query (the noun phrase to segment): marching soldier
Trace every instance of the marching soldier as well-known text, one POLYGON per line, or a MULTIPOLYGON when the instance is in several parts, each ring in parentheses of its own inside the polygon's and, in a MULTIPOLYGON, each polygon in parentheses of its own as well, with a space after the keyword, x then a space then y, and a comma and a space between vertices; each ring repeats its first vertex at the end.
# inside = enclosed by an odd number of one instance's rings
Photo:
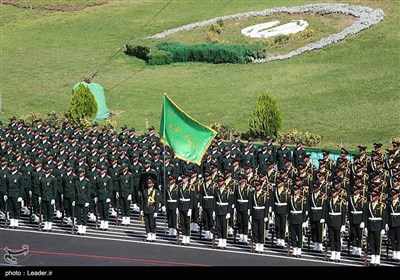
POLYGON ((309 198, 309 211, 308 209, 312 241, 314 242, 314 246, 313 250, 318 252, 322 252, 322 248, 323 248, 322 244, 324 228, 325 219, 323 219, 322 212, 323 214, 323 209, 327 200, 327 195, 320 190, 320 185, 319 181, 315 181, 312 185, 313 185, 313 190, 309 198))
MULTIPOLYGON (((31 163, 31 159, 29 155, 25 155, 24 162, 24 163, 20 168, 21 173, 23 176, 23 183, 24 187, 23 196, 23 200, 21 203, 25 204, 24 205, 22 209, 25 214, 30 212, 27 208, 27 207, 30 202, 32 195, 31 187, 32 181, 31 177, 32 177, 33 166, 31 163)), ((34 213, 30 213, 31 216, 34 213)))
POLYGON ((190 239, 191 233, 190 226, 194 197, 194 191, 191 187, 189 180, 192 174, 193 173, 185 173, 181 175, 182 181, 180 185, 178 190, 179 198, 178 204, 179 214, 180 227, 182 232, 182 242, 185 246, 190 244, 190 239))
POLYGON ((132 199, 133 203, 133 207, 134 211, 138 211, 139 210, 138 203, 140 206, 140 202, 139 187, 140 175, 143 168, 142 164, 139 161, 139 154, 137 153, 133 153, 132 156, 132 163, 130 166, 130 172, 132 173, 133 179, 133 195, 132 199))
POLYGON ((303 149, 303 144, 301 140, 297 141, 296 142, 296 147, 293 151, 293 164, 296 169, 299 169, 299 164, 304 162, 304 158, 306 154, 306 152, 304 148, 303 149))
POLYGON ((32 175, 32 194, 33 206, 34 218, 34 222, 39 222, 39 217, 37 216, 39 213, 39 208, 41 203, 39 200, 40 195, 41 191, 41 182, 45 174, 42 168, 42 164, 40 160, 36 160, 38 161, 35 161, 35 168, 32 175))
POLYGON ((367 210, 367 225, 368 245, 370 249, 371 253, 371 266, 379 266, 380 264, 381 247, 382 243, 382 237, 385 233, 386 229, 388 229, 387 218, 387 213, 386 204, 383 202, 379 202, 379 194, 376 190, 371 192, 372 200, 368 203, 367 210))
POLYGON ((211 230, 214 224, 214 220, 213 215, 215 204, 214 197, 214 193, 218 185, 211 179, 211 175, 212 171, 207 169, 204 171, 205 179, 202 184, 200 192, 200 205, 202 212, 202 224, 204 228, 205 232, 205 239, 211 240, 213 237, 211 230))
POLYGON ((56 179, 52 174, 52 166, 46 165, 44 169, 45 174, 41 181, 39 203, 41 203, 43 218, 45 225, 43 229, 50 231, 52 230, 52 225, 54 210, 55 198, 57 190, 57 183, 56 179))
POLYGON ((100 229, 107 230, 109 226, 109 204, 111 201, 110 196, 111 198, 113 188, 112 181, 111 177, 107 175, 107 166, 102 166, 100 170, 100 174, 97 178, 96 185, 96 189, 97 191, 95 199, 95 203, 98 203, 98 208, 100 223, 100 229))
POLYGON ((322 150, 323 158, 321 159, 325 162, 326 166, 326 170, 327 169, 332 173, 334 172, 335 164, 334 160, 333 160, 329 157, 330 153, 330 152, 326 150, 322 150))
POLYGON ((322 219, 321 222, 325 222, 325 218, 328 226, 328 232, 329 240, 331 251, 331 261, 340 262, 341 254, 341 235, 345 230, 345 219, 346 207, 345 200, 342 200, 339 196, 339 189, 334 186, 331 190, 331 196, 328 200, 323 209, 322 219))
MULTIPOLYGON (((248 226, 250 211, 250 197, 252 192, 251 185, 247 184, 246 179, 246 175, 242 174, 240 178, 239 183, 235 191, 236 192, 234 196, 236 207, 237 223, 237 227, 239 231, 240 237, 239 242, 247 245, 248 233, 248 226)), ((268 201, 268 206, 270 201, 268 201)))
POLYGON ((218 179, 219 184, 219 188, 216 189, 214 194, 215 206, 215 210, 213 213, 213 219, 215 216, 216 223, 217 237, 219 238, 217 246, 221 249, 225 249, 227 244, 226 245, 227 239, 227 229, 228 221, 230 218, 231 214, 230 214, 232 202, 232 194, 230 189, 226 185, 226 180, 224 176, 220 175, 218 179))
POLYGON ((141 206, 141 214, 144 218, 147 237, 145 240, 146 241, 154 242, 156 238, 156 220, 158 213, 158 209, 160 201, 160 196, 159 192, 155 186, 156 182, 156 176, 152 177, 153 176, 148 176, 146 181, 147 189, 144 190, 142 195, 143 195, 141 206))
POLYGON ((256 246, 256 252, 263 253, 265 240, 265 225, 268 221, 268 216, 269 200, 266 193, 262 189, 261 185, 261 181, 257 176, 254 181, 255 190, 251 193, 250 198, 249 206, 251 206, 250 211, 250 218, 252 230, 252 238, 256 246))
POLYGON ((391 242, 393 254, 393 259, 396 261, 400 261, 400 198, 399 200, 400 194, 400 189, 391 189, 391 200, 388 201, 389 223, 388 221, 389 229, 389 234, 391 242))
POLYGON ((292 158, 290 149, 288 149, 286 145, 286 141, 282 140, 281 143, 281 147, 277 149, 276 156, 278 166, 278 170, 283 170, 285 166, 285 160, 288 159, 292 162, 292 158))
POLYGON ((277 246, 285 247, 285 238, 287 218, 287 204, 289 201, 290 191, 288 188, 284 188, 284 184, 285 182, 283 178, 279 177, 276 181, 276 186, 272 200, 274 204, 273 209, 272 216, 273 220, 275 217, 275 227, 277 239, 277 246))
POLYGON ((63 179, 62 184, 62 200, 64 204, 64 209, 66 214, 67 220, 67 225, 72 225, 72 219, 71 221, 72 213, 72 209, 73 205, 72 205, 75 200, 76 186, 77 182, 77 176, 73 171, 73 167, 71 164, 67 164, 67 171, 63 179))
POLYGON ((290 235, 290 240, 293 246, 293 256, 300 258, 303 245, 303 228, 307 228, 307 204, 306 197, 301 195, 302 187, 298 185, 294 185, 294 194, 290 196, 290 202, 288 206, 288 219, 290 235))
MULTIPOLYGON (((133 178, 132 173, 129 172, 129 166, 123 163, 122 168, 122 172, 119 177, 119 184, 116 186, 120 186, 119 187, 116 194, 116 198, 119 199, 122 217, 122 225, 129 225, 130 223, 130 204, 132 200, 133 186, 133 178)), ((119 210, 118 208, 117 211, 119 210)))
POLYGON ((8 162, 6 158, 1 158, 0 175, 0 219, 5 219, 6 221, 6 217, 7 213, 5 213, 6 208, 5 205, 7 203, 5 199, 4 201, 5 196, 7 193, 7 176, 9 175, 8 162))
POLYGON ((22 173, 18 172, 18 166, 14 163, 10 163, 10 172, 7 176, 7 190, 4 196, 4 200, 8 203, 9 214, 10 220, 10 227, 17 228, 20 216, 21 204, 24 190, 23 179, 22 173))
POLYGON ((75 207, 78 227, 78 234, 82 234, 82 235, 86 234, 87 221, 88 219, 89 202, 91 190, 91 184, 89 180, 85 176, 85 169, 83 168, 78 170, 78 177, 75 182, 76 182, 75 194, 74 196, 75 200, 73 200, 71 206, 75 207))
POLYGON ((168 174, 168 181, 166 187, 166 196, 164 199, 165 203, 164 204, 163 212, 166 212, 169 231, 167 236, 176 236, 177 232, 176 233, 177 227, 177 215, 179 215, 178 204, 179 194, 178 190, 178 186, 176 183, 176 177, 172 174, 168 174))
POLYGON ((353 195, 348 196, 348 219, 350 227, 349 231, 349 235, 350 241, 353 246, 353 250, 351 254, 357 256, 361 256, 362 236, 363 229, 365 228, 366 217, 367 205, 367 198, 361 194, 361 189, 357 185, 353 185, 353 195))

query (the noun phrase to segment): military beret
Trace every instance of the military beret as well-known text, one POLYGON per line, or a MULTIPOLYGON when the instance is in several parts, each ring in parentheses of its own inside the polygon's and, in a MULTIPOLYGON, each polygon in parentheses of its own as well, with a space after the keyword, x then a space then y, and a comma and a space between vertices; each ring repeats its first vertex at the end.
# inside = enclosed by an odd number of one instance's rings
POLYGON ((320 188, 321 185, 319 181, 313 181, 312 184, 314 187, 314 189, 320 188))
POLYGON ((311 154, 306 154, 305 153, 304 158, 310 158, 311 156, 311 154))
POLYGON ((283 144, 287 144, 286 140, 283 140, 279 143, 282 145, 283 144))
POLYGON ((123 169, 127 168, 130 166, 128 164, 124 162, 121 166, 123 169))
POLYGON ((302 140, 297 140, 295 143, 296 145, 299 144, 303 144, 302 140))
POLYGON ((262 181, 260 177, 256 175, 257 176, 254 176, 253 182, 256 183, 261 183, 261 181, 262 181))
POLYGON ((294 185, 293 188, 293 190, 298 190, 302 189, 302 185, 294 185))
POLYGON ((133 127, 128 130, 131 132, 135 132, 135 127, 134 129, 133 127))
POLYGON ((341 153, 343 153, 347 155, 348 153, 348 151, 346 149, 342 148, 341 149, 341 153))
POLYGON ((306 168, 307 164, 303 163, 300 163, 299 166, 301 168, 306 168))
POLYGON ((358 146, 359 150, 364 150, 364 151, 368 148, 365 146, 358 146))
POLYGON ((371 190, 371 194, 370 192, 371 196, 375 197, 378 196, 379 196, 380 193, 378 191, 374 190, 372 192, 371 190))
POLYGON ((176 176, 172 174, 168 174, 168 176, 167 176, 169 180, 176 180, 176 176))
POLYGON ((225 184, 225 176, 223 174, 219 174, 218 179, 220 182, 224 182, 225 184))
POLYGON ((242 135, 238 132, 233 135, 234 137, 238 137, 242 135))
POLYGON ((214 168, 218 168, 217 162, 216 164, 214 161, 210 163, 210 167, 212 168, 216 167, 214 168))
POLYGON ((9 165, 9 167, 17 167, 17 163, 15 162, 11 162, 9 165))
POLYGON ((324 159, 318 159, 318 162, 321 164, 325 164, 326 163, 324 159))
POLYGON ((85 173, 86 172, 84 168, 79 168, 78 171, 78 173, 85 173))
POLYGON ((148 129, 148 131, 155 130, 155 127, 154 126, 150 126, 148 129))
POLYGON ((137 158, 141 155, 140 154, 135 152, 135 153, 132 154, 132 158, 137 158))
POLYGON ((52 166, 47 164, 46 165, 45 164, 43 168, 46 170, 51 170, 52 168, 52 166))
POLYGON ((333 193, 338 192, 341 190, 339 188, 333 187, 332 189, 331 187, 331 192, 333 193))
POLYGON ((272 137, 271 136, 267 136, 266 139, 267 142, 272 140, 272 137))
POLYGON ((383 146, 382 145, 381 143, 373 143, 373 144, 375 148, 379 148, 383 146))
POLYGON ((393 140, 392 143, 392 145, 397 146, 399 146, 400 144, 400 142, 396 140, 393 140))
POLYGON ((395 195, 400 194, 400 189, 398 189, 392 188, 391 190, 391 194, 394 196, 395 195))
POLYGON ((340 177, 335 177, 334 179, 334 183, 337 184, 342 183, 343 179, 340 177))

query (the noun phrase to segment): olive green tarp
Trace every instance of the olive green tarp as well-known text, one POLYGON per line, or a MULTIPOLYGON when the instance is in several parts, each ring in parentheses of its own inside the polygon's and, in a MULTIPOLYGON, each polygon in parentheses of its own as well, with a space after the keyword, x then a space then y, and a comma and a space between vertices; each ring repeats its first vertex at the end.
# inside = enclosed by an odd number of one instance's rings
POLYGON ((95 99, 98 107, 97 113, 95 118, 94 121, 103 120, 109 118, 110 112, 106 104, 106 102, 104 90, 102 86, 96 83, 92 83, 80 82, 75 85, 72 92, 74 93, 80 84, 82 84, 87 87, 89 87, 89 88, 95 99))

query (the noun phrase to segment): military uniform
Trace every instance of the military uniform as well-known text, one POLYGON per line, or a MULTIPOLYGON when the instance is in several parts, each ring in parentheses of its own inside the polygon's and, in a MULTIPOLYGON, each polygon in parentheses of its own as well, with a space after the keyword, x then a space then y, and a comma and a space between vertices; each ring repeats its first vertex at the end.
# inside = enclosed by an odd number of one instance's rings
POLYGON ((257 177, 254 182, 256 189, 251 193, 250 198, 249 207, 250 205, 250 211, 252 231, 252 238, 256 246, 256 252, 262 253, 264 248, 265 238, 265 225, 268 221, 268 216, 269 200, 266 193, 262 190, 261 186, 261 182, 257 177))
POLYGON ((341 233, 345 231, 346 208, 346 204, 344 200, 339 197, 339 188, 332 188, 332 197, 329 198, 323 209, 323 216, 328 226, 328 230, 329 242, 332 253, 330 260, 338 262, 340 261, 341 247, 341 233))
POLYGON ((214 195, 215 205, 216 228, 217 232, 217 236, 219 239, 218 247, 224 249, 222 248, 226 248, 227 234, 227 226, 228 226, 227 222, 231 214, 230 214, 232 202, 232 194, 230 189, 226 185, 225 179, 222 175, 219 178, 219 188, 215 189, 214 195))
POLYGON ((210 174, 211 176, 211 170, 205 170, 206 178, 202 183, 200 191, 200 204, 202 208, 202 225, 205 231, 205 239, 212 239, 212 235, 211 230, 214 224, 213 212, 215 211, 215 204, 214 193, 217 187, 218 187, 217 183, 212 180, 210 174))
POLYGON ((72 202, 75 201, 76 183, 77 178, 76 174, 72 172, 72 170, 68 171, 67 172, 63 178, 62 185, 62 189, 63 199, 64 209, 67 217, 71 217, 72 215, 72 202))
MULTIPOLYGON (((195 196, 194 189, 192 189, 190 183, 186 181, 187 182, 182 182, 179 186, 179 199, 178 204, 179 214, 180 226, 183 237, 183 241, 182 241, 185 245, 190 243, 190 238, 191 232, 190 227, 191 219, 194 197, 195 196)), ((191 174, 182 174, 183 180, 189 180, 188 176, 191 174)))
POLYGON ((273 203, 273 211, 275 218, 275 228, 277 239, 277 245, 283 247, 286 245, 284 240, 286 231, 287 215, 287 204, 289 201, 290 191, 288 188, 284 188, 283 184, 284 182, 283 178, 278 178, 276 182, 277 182, 277 186, 274 190, 274 194, 272 199, 273 203))
MULTIPOLYGON (((125 225, 129 225, 130 223, 130 204, 132 200, 133 190, 133 178, 132 173, 131 173, 126 170, 120 174, 119 179, 119 187, 118 191, 121 211, 121 213, 123 217, 122 224, 125 225)), ((125 165, 121 168, 127 168, 129 167, 125 165)))
POLYGON ((86 230, 87 222, 88 218, 89 202, 91 189, 91 185, 90 181, 86 178, 82 176, 79 176, 76 180, 75 197, 76 201, 76 205, 75 205, 78 228, 78 233, 85 234, 86 230))
MULTIPOLYGON (((57 182, 55 177, 49 173, 46 172, 40 183, 40 197, 43 217, 43 221, 45 222, 44 230, 52 230, 52 225, 54 209, 55 199, 57 188, 57 182)), ((47 171, 49 168, 47 165, 47 171)))
POLYGON ((179 194, 178 190, 178 186, 176 183, 176 177, 172 174, 167 175, 169 180, 168 180, 165 191, 166 196, 164 199, 164 204, 166 207, 166 212, 169 231, 168 235, 170 236, 174 236, 178 233, 176 232, 177 228, 177 215, 179 214, 178 205, 179 194))
POLYGON ((322 216, 323 212, 323 207, 324 209, 327 200, 327 196, 324 192, 320 191, 320 186, 319 182, 313 182, 313 191, 310 195, 308 201, 309 201, 308 205, 308 209, 311 231, 312 241, 314 242, 314 246, 313 251, 322 251, 323 233, 323 229, 324 223, 325 218, 322 216), (321 219, 324 221, 321 223, 321 219))
POLYGON ((301 257, 301 252, 303 245, 303 230, 306 226, 307 216, 307 201, 306 197, 301 195, 301 186, 294 186, 294 194, 290 196, 288 208, 288 219, 290 236, 290 240, 293 246, 293 255, 297 257, 301 257), (297 189, 300 191, 296 193, 297 189))
POLYGON ((398 262, 400 259, 400 201, 399 197, 400 189, 396 190, 397 189, 392 189, 392 198, 387 202, 388 214, 389 236, 390 237, 393 254, 393 259, 397 260, 398 262))
POLYGON ((111 177, 107 175, 104 173, 105 174, 101 174, 97 177, 96 186, 97 193, 96 195, 98 206, 99 218, 101 222, 100 229, 102 229, 107 230, 109 225, 108 226, 109 218, 109 204, 111 201, 112 192, 113 188, 112 181, 111 177))
POLYGON ((141 207, 142 213, 144 217, 146 233, 148 234, 146 241, 154 241, 156 238, 156 222, 155 218, 156 218, 160 201, 160 195, 158 190, 154 186, 144 190, 143 195, 141 207))
POLYGON ((367 202, 367 198, 361 195, 359 190, 356 186, 352 188, 357 192, 357 194, 348 196, 348 219, 350 227, 349 232, 349 236, 351 244, 352 242, 353 248, 352 255, 361 256, 362 236, 362 232, 366 222, 367 202))
MULTIPOLYGON (((251 186, 246 181, 246 177, 242 177, 242 180, 240 180, 239 184, 236 188, 234 197, 235 201, 236 214, 237 216, 236 220, 238 231, 239 229, 240 238, 239 242, 247 244, 248 232, 248 226, 250 211, 250 200, 252 192, 251 186)), ((269 201, 266 203, 269 204, 269 201)))
POLYGON ((10 227, 18 227, 18 220, 20 217, 20 211, 21 207, 20 203, 22 200, 24 190, 23 179, 22 174, 16 170, 11 172, 7 176, 7 189, 6 193, 8 200, 7 199, 9 213, 10 223, 10 227))

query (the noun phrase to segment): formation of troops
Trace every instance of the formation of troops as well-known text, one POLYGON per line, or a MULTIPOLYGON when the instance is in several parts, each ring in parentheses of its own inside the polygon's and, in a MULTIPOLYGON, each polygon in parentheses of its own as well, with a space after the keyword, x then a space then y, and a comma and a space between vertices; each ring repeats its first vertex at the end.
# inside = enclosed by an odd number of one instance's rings
POLYGON ((260 147, 255 146, 252 139, 242 142, 238 133, 232 142, 224 142, 218 135, 208 149, 201 166, 181 160, 161 143, 153 127, 148 128, 148 133, 138 136, 134 129, 123 126, 120 133, 106 127, 100 130, 96 122, 90 129, 82 130, 66 122, 59 129, 39 120, 28 126, 12 117, 7 125, 0 124, 0 219, 6 220, 6 227, 18 228, 21 213, 30 216, 31 221, 39 224, 40 230, 51 231, 54 217, 73 227, 71 231, 85 235, 88 219, 96 222, 96 228, 108 230, 110 215, 116 216, 116 224, 130 225, 130 210, 139 212, 147 233, 146 242, 156 240, 156 217, 161 212, 166 214, 169 236, 176 236, 179 243, 189 245, 192 232, 198 232, 214 244, 218 240, 217 248, 226 249, 228 236, 239 232, 239 243, 255 245, 255 251, 262 254, 268 233, 276 238, 276 246, 292 248, 292 256, 301 257, 305 232, 309 231, 316 251, 331 250, 330 260, 339 262, 341 257, 343 235, 347 227, 353 250, 351 255, 362 256, 364 243, 368 246, 371 257, 370 265, 379 265, 383 235, 388 234, 394 259, 400 262, 400 142, 394 141, 389 149, 382 151, 382 144, 376 142, 370 156, 366 154, 367 147, 359 146, 359 153, 350 155, 343 147, 337 161, 331 160, 329 151, 323 151, 323 158, 318 160, 318 166, 313 164, 302 143, 298 142, 291 151, 283 140, 277 146, 269 136, 260 147))

